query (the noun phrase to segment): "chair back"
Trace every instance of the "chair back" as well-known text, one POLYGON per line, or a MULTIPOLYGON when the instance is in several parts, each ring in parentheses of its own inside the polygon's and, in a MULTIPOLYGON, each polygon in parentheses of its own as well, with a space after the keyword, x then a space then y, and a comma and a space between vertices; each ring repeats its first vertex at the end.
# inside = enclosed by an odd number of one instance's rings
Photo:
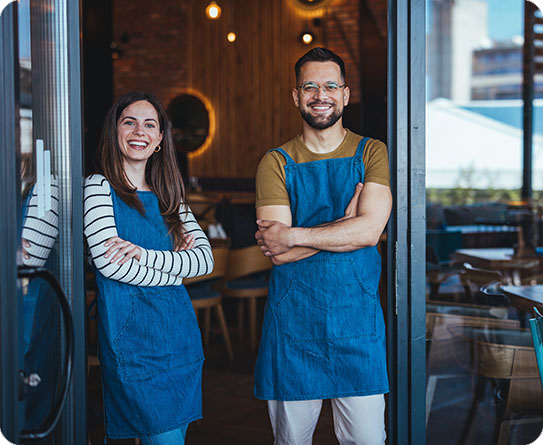
POLYGON ((543 274, 538 274, 534 275, 531 275, 522 279, 521 282, 522 285, 530 285, 532 286, 538 284, 543 284, 543 274))
POLYGON ((502 276, 501 272, 497 271, 475 268, 468 263, 463 263, 463 269, 460 273, 460 278, 469 301, 478 301, 478 292, 486 285, 493 282, 498 283, 502 281, 502 276))
POLYGON ((433 374, 441 372, 450 373, 458 363, 451 351, 453 351, 457 343, 449 331, 449 326, 466 325, 487 328, 520 328, 520 321, 507 319, 507 308, 502 307, 443 302, 439 304, 428 304, 426 315, 426 333, 428 342, 427 357, 427 368, 429 373, 433 374))
POLYGON ((536 317, 529 320, 531 330, 535 353, 537 361, 538 369, 541 382, 543 388, 543 317, 535 307, 534 312, 536 313, 536 317))
POLYGON ((456 359, 461 366, 474 374, 491 379, 506 379, 510 381, 506 405, 506 410, 511 410, 519 412, 540 411, 543 405, 543 394, 539 384, 540 379, 530 331, 529 329, 521 329, 480 327, 464 325, 465 326, 449 326, 449 331, 456 342, 453 353, 456 359))
POLYGON ((225 247, 217 247, 212 249, 212 252, 214 260, 214 264, 213 271, 209 274, 196 277, 186 278, 182 281, 185 286, 204 281, 212 280, 216 280, 224 277, 226 273, 229 251, 229 249, 225 247))
POLYGON ((229 281, 251 275, 255 273, 266 271, 271 269, 273 265, 270 258, 264 255, 261 251, 259 245, 255 245, 237 249, 230 249, 228 257, 228 264, 226 274, 226 280, 229 281))

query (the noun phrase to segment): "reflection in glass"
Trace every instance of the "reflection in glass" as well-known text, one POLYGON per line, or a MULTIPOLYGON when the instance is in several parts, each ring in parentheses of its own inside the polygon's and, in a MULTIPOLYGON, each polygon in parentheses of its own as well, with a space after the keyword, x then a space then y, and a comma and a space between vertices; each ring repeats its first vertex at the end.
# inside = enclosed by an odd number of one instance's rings
MULTIPOLYGON (((44 100, 39 97, 40 90, 33 89, 32 78, 38 75, 32 63, 31 37, 31 16, 29 0, 20 0, 18 8, 19 42, 19 71, 20 75, 19 92, 20 114, 19 118, 20 138, 20 172, 22 215, 22 225, 19 229, 21 248, 17 263, 22 267, 45 268, 54 274, 58 272, 59 198, 59 187, 57 177, 51 173, 51 151, 43 148, 43 141, 34 141, 35 126, 33 109, 37 101, 44 100)), ((47 282, 40 278, 22 280, 23 310, 24 368, 26 375, 34 374, 39 376, 39 385, 26 387, 27 392, 24 397, 24 416, 23 429, 34 429, 40 426, 50 412, 59 386, 62 361, 57 358, 61 356, 60 345, 60 308, 54 291, 47 282)))
MULTIPOLYGON (((523 2, 505 2, 497 0, 427 0, 427 102, 426 106, 427 202, 426 300, 427 372, 427 443, 432 444, 463 444, 530 443, 537 438, 543 425, 543 395, 527 320, 531 317, 531 308, 518 308, 502 290, 502 285, 541 282, 541 263, 535 247, 542 245, 542 236, 536 237, 537 205, 543 194, 543 121, 534 120, 533 170, 534 200, 521 202, 523 135, 522 109, 523 49, 523 2)), ((536 97, 543 98, 543 75, 536 78, 536 97)), ((543 101, 534 100, 535 116, 543 107, 543 101)))

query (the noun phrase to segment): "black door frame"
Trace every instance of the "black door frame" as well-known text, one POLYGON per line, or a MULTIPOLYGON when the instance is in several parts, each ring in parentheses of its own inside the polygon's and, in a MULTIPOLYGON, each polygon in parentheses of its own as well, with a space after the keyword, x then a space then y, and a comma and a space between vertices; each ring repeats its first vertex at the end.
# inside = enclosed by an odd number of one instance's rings
POLYGON ((401 444, 424 445, 426 441, 425 420, 425 259, 425 44, 425 0, 388 0, 388 141, 391 171, 391 184, 394 201, 392 213, 388 228, 388 312, 387 316, 390 392, 388 408, 388 444, 401 444))
POLYGON ((0 177, 0 224, 3 234, 0 238, 1 251, 0 260, 0 354, 1 384, 0 393, 1 401, 0 424, 4 436, 14 443, 18 443, 22 414, 18 398, 18 389, 19 383, 18 370, 23 368, 21 355, 22 347, 22 332, 17 322, 22 313, 22 300, 17 278, 17 266, 15 258, 5 254, 18 252, 20 241, 14 236, 4 236, 8 233, 15 234, 20 226, 21 217, 20 192, 20 180, 17 167, 19 163, 18 154, 19 135, 18 122, 19 108, 16 95, 19 79, 18 72, 17 21, 17 2, 11 2, 0 14, 0 163, 5 167, 0 177))
MULTIPOLYGON (((19 160, 19 114, 18 93, 19 87, 17 18, 17 2, 11 2, 0 14, 0 120, 0 161, 3 167, 0 177, 0 221, 2 229, 0 236, 0 318, 0 344, 1 394, 0 417, 2 432, 12 442, 19 443, 22 418, 22 404, 18 401, 19 369, 23 369, 22 344, 22 328, 17 321, 22 313, 22 300, 17 277, 17 262, 15 258, 19 254, 20 242, 15 235, 21 222, 19 160)), ((87 367, 86 344, 86 315, 83 226, 83 159, 82 88, 80 54, 80 0, 59 0, 61 8, 65 8, 66 28, 58 32, 66 32, 66 52, 68 60, 68 104, 67 109, 69 124, 68 139, 70 172, 68 196, 70 201, 70 221, 72 236, 71 248, 72 268, 61 284, 70 302, 74 323, 74 340, 75 348, 73 376, 59 426, 54 434, 61 443, 72 443, 83 444, 87 442, 86 395, 87 367)))

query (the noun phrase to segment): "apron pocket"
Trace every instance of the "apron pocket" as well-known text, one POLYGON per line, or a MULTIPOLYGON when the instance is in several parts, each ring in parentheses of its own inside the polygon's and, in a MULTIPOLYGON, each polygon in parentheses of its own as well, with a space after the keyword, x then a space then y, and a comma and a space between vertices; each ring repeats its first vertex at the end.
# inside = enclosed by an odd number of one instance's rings
POLYGON ((327 259, 326 260, 293 264, 293 279, 287 291, 278 304, 278 318, 283 341, 304 342, 325 342, 337 340, 345 340, 375 336, 376 332, 377 299, 375 295, 370 295, 362 285, 354 270, 355 266, 348 258, 327 259))
POLYGON ((113 347, 119 359, 120 377, 125 380, 138 380, 177 368, 183 367, 203 359, 203 355, 200 332, 190 300, 184 287, 163 287, 159 288, 136 288, 130 295, 130 313, 126 322, 113 342, 113 347))

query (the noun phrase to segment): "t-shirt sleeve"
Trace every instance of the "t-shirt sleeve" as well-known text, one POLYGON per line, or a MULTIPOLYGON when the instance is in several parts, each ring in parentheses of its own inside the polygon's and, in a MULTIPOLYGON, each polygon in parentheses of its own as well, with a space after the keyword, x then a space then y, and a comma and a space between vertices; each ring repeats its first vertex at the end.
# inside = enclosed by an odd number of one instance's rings
POLYGON ((372 182, 390 187, 390 174, 387 148, 384 143, 375 139, 369 141, 367 146, 364 151, 363 160, 365 167, 365 182, 372 182))
POLYGON ((286 187, 284 168, 286 162, 283 156, 278 151, 268 152, 262 159, 259 164, 256 175, 256 207, 271 205, 290 205, 289 196, 286 187))

